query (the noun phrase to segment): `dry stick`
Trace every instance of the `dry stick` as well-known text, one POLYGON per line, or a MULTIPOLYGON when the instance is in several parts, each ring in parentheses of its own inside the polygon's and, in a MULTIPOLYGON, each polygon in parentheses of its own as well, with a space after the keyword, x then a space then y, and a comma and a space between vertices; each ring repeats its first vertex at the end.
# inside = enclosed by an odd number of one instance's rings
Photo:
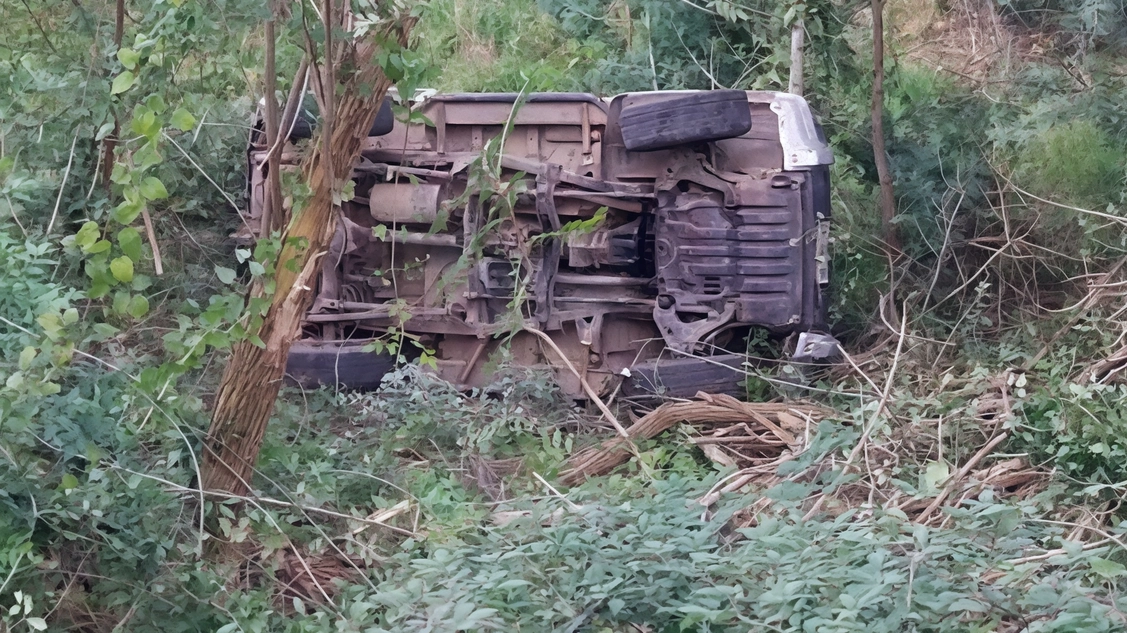
MULTIPOLYGON (((410 501, 405 499, 399 502, 390 508, 372 513, 368 515, 367 520, 375 521, 381 524, 411 509, 411 505, 410 501)), ((355 536, 367 529, 368 525, 366 524, 354 529, 352 533, 355 536)))
POLYGON ((1003 176, 1007 183, 1016 191, 1020 194, 1030 197, 1040 202, 1063 209, 1091 215, 1123 225, 1127 225, 1127 218, 1065 204, 1039 197, 1020 188, 1015 185, 1007 178, 1003 176))
POLYGON ((336 175, 333 168, 331 139, 336 123, 336 107, 335 93, 336 87, 335 64, 333 56, 333 28, 335 21, 333 0, 324 0, 324 12, 322 16, 322 21, 324 29, 324 51, 325 61, 323 68, 326 76, 321 83, 325 93, 321 96, 325 107, 322 113, 322 118, 324 154, 327 158, 324 164, 325 171, 331 190, 336 191, 337 187, 336 175))
POLYGON ((880 389, 876 384, 860 367, 854 360, 850 354, 839 344, 837 346, 843 357, 854 370, 873 388, 874 392, 880 391, 880 389))
MULTIPOLYGON (((1070 554, 1068 550, 1061 548, 1047 551, 1041 554, 1023 557, 1007 561, 1010 565, 1017 565, 1046 560, 1061 555, 1070 554)), ((1112 540, 1106 539, 1104 540, 1086 544, 1081 547, 1081 551, 1087 551, 1105 546, 1112 540)))
MULTIPOLYGON (((102 182, 103 187, 108 194, 111 190, 112 174, 116 161, 116 148, 118 137, 121 132, 120 123, 120 118, 117 112, 113 110, 113 131, 103 139, 102 182)), ((116 0, 115 7, 115 25, 113 37, 114 52, 121 49, 124 30, 125 0, 116 0)))
POLYGON ((156 237, 151 217, 147 209, 142 209, 142 215, 147 237, 153 252, 155 274, 159 276, 163 275, 162 257, 156 237))
MULTIPOLYGON (((1070 320, 1058 330, 1040 350, 1023 365, 1022 370, 1029 371, 1045 355, 1056 341, 1074 327, 1083 315, 1102 294, 1099 288, 1089 293, 1076 307, 1076 312, 1070 320)), ((1101 283, 1105 283, 1127 263, 1127 255, 1119 260, 1104 274, 1101 283)))
POLYGON ((1102 537, 1119 545, 1122 549, 1127 550, 1127 545, 1122 540, 1099 528, 1087 525, 1084 525, 1073 522, 1060 521, 1048 519, 1030 519, 1031 522, 1065 526, 1093 532, 1102 537))
POLYGON ((589 384, 580 374, 564 353, 546 333, 534 328, 526 327, 525 330, 539 337, 549 345, 561 359, 567 367, 579 381, 584 391, 593 401, 605 417, 622 437, 629 441, 631 437, 625 429, 589 384))
MULTIPOLYGON (((969 278, 962 284, 950 293, 943 299, 935 304, 933 308, 949 300, 954 297, 965 289, 985 271, 993 261, 1004 253, 1008 249, 1013 246, 1013 240, 1009 240, 997 249, 979 269, 976 273, 969 278)), ((1017 239, 1024 238, 1026 234, 1017 239)))
MULTIPOLYGON (((98 357, 77 349, 72 351, 73 354, 83 357, 101 364, 114 371, 122 373, 131 378, 133 381, 138 382, 140 378, 126 372, 120 368, 98 357)), ((21 331, 33 337, 37 338, 41 336, 3 317, 0 317, 0 322, 4 323, 21 331)))
POLYGON ((985 457, 996 447, 1010 436, 1006 431, 996 436, 980 449, 953 477, 949 479, 944 488, 922 513, 915 519, 915 523, 924 523, 932 512, 936 510, 946 499, 953 490, 954 486, 959 482, 985 457))
MULTIPOLYGON (((864 449, 868 442, 869 437, 888 401, 906 336, 906 325, 907 309, 906 302, 902 309, 902 317, 898 341, 892 365, 889 372, 881 399, 869 422, 862 431, 862 435, 857 444, 848 456, 839 474, 828 488, 835 489, 841 483, 853 462, 864 449)), ((808 521, 820 510, 827 495, 823 493, 803 518, 803 521, 808 521)))
POLYGON ((269 149, 264 163, 272 159, 275 154, 280 154, 286 142, 292 133, 297 119, 297 113, 300 108, 301 100, 308 88, 309 76, 309 61, 307 56, 303 56, 296 73, 284 108, 281 115, 280 128, 288 131, 284 134, 280 134, 269 149))
POLYGON ((25 227, 21 223, 15 210, 15 206, 7 195, 4 196, 7 201, 11 216, 14 221, 20 229, 26 239, 28 237, 28 233, 25 227))
POLYGON ((550 493, 563 501, 575 512, 581 511, 580 507, 565 496, 542 477, 539 473, 533 472, 533 476, 544 486, 545 486, 550 493))
POLYGON ((164 484, 177 492, 205 495, 248 502, 254 504, 260 503, 310 512, 318 513, 337 518, 378 526, 411 537, 417 536, 416 533, 371 519, 346 514, 312 506, 307 506, 268 497, 251 496, 197 488, 192 488, 152 475, 136 471, 114 464, 112 468, 164 484))
POLYGON ((805 10, 804 4, 791 27, 791 43, 790 47, 791 59, 788 87, 788 92, 800 96, 804 95, 804 39, 805 31, 803 14, 805 10))
MULTIPOLYGON (((944 236, 944 240, 937 258, 935 273, 924 296, 924 304, 920 311, 926 313, 929 302, 941 272, 945 257, 950 245, 950 240, 951 234, 959 209, 966 194, 962 192, 947 224, 944 236)), ((941 215, 945 215, 942 208, 940 208, 941 215)))
POLYGON ((75 152, 74 152, 78 134, 77 131, 72 143, 70 153, 62 181, 52 215, 45 233, 50 234, 57 217, 63 195, 71 169, 75 152))
POLYGON ((162 136, 176 147, 181 153, 204 177, 227 201, 242 219, 241 210, 238 205, 230 195, 212 179, 202 167, 193 159, 189 153, 170 136, 166 133, 162 131, 162 136))

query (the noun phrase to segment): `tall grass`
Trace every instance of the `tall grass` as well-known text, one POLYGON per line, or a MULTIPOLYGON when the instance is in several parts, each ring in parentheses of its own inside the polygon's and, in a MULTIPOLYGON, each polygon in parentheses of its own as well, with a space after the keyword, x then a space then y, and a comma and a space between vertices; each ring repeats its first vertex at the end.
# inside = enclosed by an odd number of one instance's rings
POLYGON ((430 65, 442 69, 433 87, 445 92, 544 90, 577 90, 583 67, 593 59, 596 52, 566 35, 554 19, 528 0, 436 0, 428 5, 416 31, 419 52, 430 65))

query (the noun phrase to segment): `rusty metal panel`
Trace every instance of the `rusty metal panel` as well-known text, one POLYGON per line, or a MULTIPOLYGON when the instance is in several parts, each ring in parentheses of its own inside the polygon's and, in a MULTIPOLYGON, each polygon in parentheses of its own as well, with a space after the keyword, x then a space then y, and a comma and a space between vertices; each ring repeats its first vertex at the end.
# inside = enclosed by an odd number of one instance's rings
POLYGON ((592 125, 604 125, 606 121, 605 113, 588 103, 580 102, 543 102, 525 103, 513 115, 513 103, 481 103, 448 101, 444 103, 446 125, 503 125, 513 117, 514 125, 583 125, 585 121, 592 125))
POLYGON ((432 223, 436 218, 441 195, 442 186, 433 184, 389 183, 380 183, 372 186, 368 195, 372 218, 381 223, 432 223))

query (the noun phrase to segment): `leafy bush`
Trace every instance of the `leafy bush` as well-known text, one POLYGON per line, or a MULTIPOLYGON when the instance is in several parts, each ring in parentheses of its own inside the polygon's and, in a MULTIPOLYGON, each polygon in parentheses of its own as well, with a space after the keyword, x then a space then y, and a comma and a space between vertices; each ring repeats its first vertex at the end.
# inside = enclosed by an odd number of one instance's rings
POLYGON ((1100 211, 1110 203, 1119 202, 1124 182, 1124 161, 1122 148, 1114 148, 1107 135, 1090 120, 1075 119, 1044 130, 1026 142, 1018 162, 1016 176, 1038 195, 1083 206, 1093 206, 1100 211))
MULTIPOLYGON (((710 519, 701 518, 701 508, 691 501, 712 483, 673 475, 643 490, 615 478, 570 491, 571 502, 532 507, 529 516, 451 544, 428 543, 425 552, 409 550, 396 554, 376 590, 357 597, 380 631, 496 629, 511 630, 618 630, 629 623, 657 631, 907 631, 991 630, 1005 622, 1035 622, 1037 631, 1109 631, 1121 625, 1115 609, 1093 579, 1100 563, 1066 566, 1030 577, 1014 563, 1031 545, 1055 538, 1055 532, 1024 521, 1021 508, 995 503, 988 496, 953 515, 954 525, 941 531, 910 525, 893 513, 862 518, 851 513, 823 520, 801 521, 798 510, 760 518, 758 525, 739 530, 739 536, 724 533, 725 519, 748 500, 734 497, 710 519)), ((801 492, 779 490, 767 495, 801 497, 801 492)))
POLYGON ((1127 385, 1080 384, 1052 381, 1053 388, 1036 390, 1021 406, 1024 421, 1015 433, 1021 445, 1034 454, 1037 461, 1053 465, 1069 477, 1087 484, 1117 484, 1127 480, 1127 413, 1122 406, 1127 400, 1127 385))

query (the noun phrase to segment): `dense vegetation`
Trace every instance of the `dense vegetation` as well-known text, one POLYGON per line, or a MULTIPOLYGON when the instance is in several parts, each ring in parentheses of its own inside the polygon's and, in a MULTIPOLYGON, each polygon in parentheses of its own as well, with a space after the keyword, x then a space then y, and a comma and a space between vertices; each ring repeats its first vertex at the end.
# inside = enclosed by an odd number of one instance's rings
MULTIPOLYGON (((905 257, 893 263, 880 246, 869 122, 869 3, 696 0, 432 0, 422 7, 415 52, 388 60, 405 82, 450 90, 632 90, 724 87, 782 89, 788 72, 789 21, 805 10, 808 40, 806 89, 835 147, 834 321, 851 361, 814 376, 808 389, 782 379, 785 367, 763 369, 747 386, 752 398, 800 398, 830 409, 799 457, 705 507, 695 501, 732 475, 690 443, 687 425, 640 445, 637 460, 569 490, 552 483, 568 454, 607 435, 593 417, 561 400, 545 376, 512 369, 481 393, 462 394, 407 365, 377 394, 287 391, 268 432, 251 498, 206 498, 197 488, 200 443, 224 350, 243 333, 244 293, 235 271, 253 255, 226 241, 238 221, 247 121, 262 87, 261 4, 242 0, 165 0, 128 4, 120 47, 115 42, 112 2, 32 0, 0 4, 0 415, 0 630, 273 631, 715 631, 1114 631, 1126 628, 1124 494, 1127 481, 1124 284, 1127 131, 1122 114, 1127 16, 1115 1, 889 2, 886 117, 905 257), (966 465, 978 482, 923 520, 912 501, 927 503, 966 465), (217 540, 241 544, 234 561, 208 556, 217 540)), ((287 90, 297 62, 301 21, 311 5, 295 5, 279 46, 279 90, 287 90)))

